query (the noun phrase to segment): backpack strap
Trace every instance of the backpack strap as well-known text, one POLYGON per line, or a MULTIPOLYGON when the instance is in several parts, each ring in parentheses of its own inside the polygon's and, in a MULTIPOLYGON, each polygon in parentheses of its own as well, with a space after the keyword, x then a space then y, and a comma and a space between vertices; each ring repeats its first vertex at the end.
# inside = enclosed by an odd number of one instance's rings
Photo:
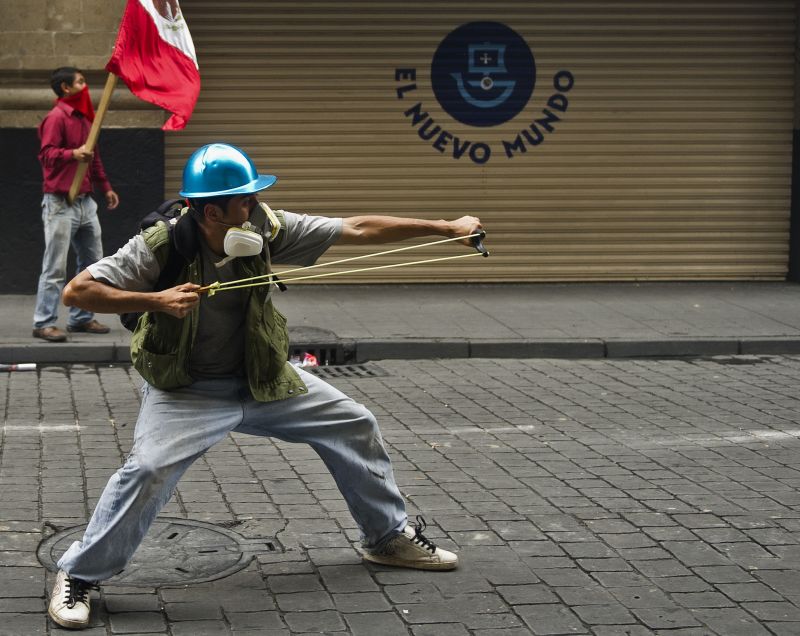
POLYGON ((168 222, 160 221, 142 232, 143 239, 156 257, 160 268, 160 272, 154 288, 156 292, 173 287, 184 267, 195 258, 199 247, 196 231, 196 222, 184 209, 180 216, 168 222))
MULTIPOLYGON (((194 259, 198 248, 198 240, 195 233, 194 220, 181 205, 181 200, 171 200, 164 203, 142 220, 141 227, 141 235, 148 247, 156 257, 160 270, 153 291, 161 291, 175 285, 184 267, 194 259)), ((124 327, 130 331, 134 331, 143 312, 126 312, 120 314, 120 320, 124 327)))
POLYGON ((278 251, 285 239, 286 235, 286 222, 284 212, 283 210, 276 210, 272 212, 278 224, 279 224, 277 230, 273 230, 269 241, 270 249, 274 251, 278 251))

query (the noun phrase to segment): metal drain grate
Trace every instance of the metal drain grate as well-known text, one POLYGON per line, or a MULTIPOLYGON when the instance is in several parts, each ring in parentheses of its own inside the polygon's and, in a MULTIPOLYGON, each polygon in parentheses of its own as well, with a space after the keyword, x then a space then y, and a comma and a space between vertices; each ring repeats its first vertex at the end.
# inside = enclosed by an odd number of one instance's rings
MULTIPOLYGON (((274 539, 248 539, 228 529, 200 521, 166 518, 160 518, 155 521, 142 544, 127 567, 120 573, 103 583, 103 585, 155 587, 212 581, 228 576, 246 567, 256 555, 281 549, 274 539)), ((57 561, 73 541, 80 540, 87 526, 83 525, 65 529, 43 540, 38 547, 37 555, 41 563, 50 571, 57 571, 57 561)))
POLYGON ((385 377, 390 377, 391 374, 377 364, 370 363, 358 364, 333 365, 314 367, 307 370, 316 375, 323 378, 362 378, 385 377))

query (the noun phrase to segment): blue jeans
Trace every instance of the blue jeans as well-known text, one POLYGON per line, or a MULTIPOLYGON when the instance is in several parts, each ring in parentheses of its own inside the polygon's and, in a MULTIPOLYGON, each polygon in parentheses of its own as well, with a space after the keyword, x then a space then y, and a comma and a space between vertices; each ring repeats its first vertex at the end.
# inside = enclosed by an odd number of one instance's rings
MULTIPOLYGON (((45 245, 41 274, 38 282, 37 297, 33 322, 34 328, 43 328, 55 325, 57 319, 61 293, 66 281, 67 260, 70 244, 76 254, 78 273, 102 257, 101 227, 97 215, 97 205, 90 195, 80 195, 70 207, 67 203, 64 195, 45 193, 42 200, 42 219, 44 227, 45 245)), ((68 326, 78 326, 93 319, 94 313, 71 306, 69 311, 68 326)))
POLYGON ((368 549, 379 547, 404 528, 407 522, 404 501, 395 483, 392 468, 374 416, 364 407, 315 376, 300 370, 301 376, 308 388, 308 394, 278 401, 265 403, 253 400, 245 379, 231 378, 198 381, 190 386, 170 391, 163 391, 146 384, 131 451, 124 465, 111 477, 100 498, 81 541, 74 542, 57 563, 59 568, 79 579, 96 582, 109 578, 124 569, 160 510, 171 497, 180 478, 193 462, 232 431, 309 444, 326 464, 362 533, 364 546, 368 549))

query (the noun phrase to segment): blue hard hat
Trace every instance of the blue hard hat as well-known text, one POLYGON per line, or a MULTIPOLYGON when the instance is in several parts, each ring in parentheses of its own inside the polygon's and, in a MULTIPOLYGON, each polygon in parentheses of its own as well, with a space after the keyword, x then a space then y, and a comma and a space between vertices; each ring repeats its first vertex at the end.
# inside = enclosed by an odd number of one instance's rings
POLYGON ((179 193, 181 197, 194 198, 221 196, 230 196, 254 193, 267 188, 274 184, 278 178, 272 175, 259 175, 253 162, 241 149, 226 143, 213 143, 202 146, 191 155, 184 168, 183 174, 182 189, 179 193))

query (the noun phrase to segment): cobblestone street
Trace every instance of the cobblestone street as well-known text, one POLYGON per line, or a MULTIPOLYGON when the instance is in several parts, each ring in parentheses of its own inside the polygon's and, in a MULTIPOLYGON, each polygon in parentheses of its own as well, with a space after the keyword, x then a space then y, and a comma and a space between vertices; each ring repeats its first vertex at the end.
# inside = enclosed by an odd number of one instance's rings
MULTIPOLYGON (((706 636, 797 636, 800 626, 800 356, 743 356, 702 359, 492 360, 488 359, 387 361, 367 365, 375 374, 368 377, 324 377, 377 414, 411 518, 424 515, 430 539, 460 553, 461 565, 454 573, 417 572, 363 564, 357 552, 358 532, 323 463, 307 447, 233 434, 191 467, 162 516, 210 523, 251 541, 275 540, 277 550, 256 550, 249 564, 226 577, 190 585, 156 586, 107 585, 93 603, 92 626, 83 634, 258 635, 337 633, 371 636, 510 636, 560 634, 706 636)), ((86 523, 102 488, 131 445, 139 398, 137 373, 125 366, 52 366, 37 372, 0 374, 3 421, 0 460, 0 635, 7 636, 61 633, 46 617, 47 596, 55 576, 39 563, 37 546, 56 532, 86 523)))

